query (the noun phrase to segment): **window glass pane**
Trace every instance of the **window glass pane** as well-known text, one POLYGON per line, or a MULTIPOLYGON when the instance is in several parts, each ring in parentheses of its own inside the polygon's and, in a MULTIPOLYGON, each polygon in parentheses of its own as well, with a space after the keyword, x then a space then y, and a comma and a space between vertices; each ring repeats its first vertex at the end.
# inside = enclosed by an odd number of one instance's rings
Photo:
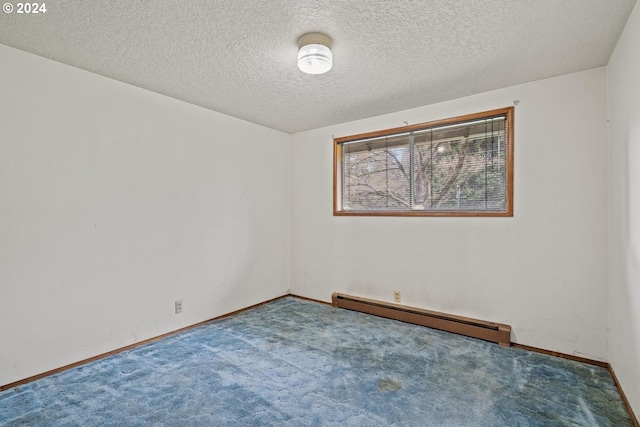
POLYGON ((359 210, 383 210, 406 209, 410 208, 409 182, 410 170, 409 137, 405 136, 391 137, 344 145, 342 154, 343 164, 343 208, 359 210))
POLYGON ((511 149, 513 131, 507 127, 512 121, 513 107, 500 110, 389 130, 336 139, 334 143, 336 151, 334 213, 400 215, 460 215, 513 216, 513 170, 511 149))
POLYGON ((487 120, 479 125, 461 126, 444 130, 435 128, 432 132, 418 133, 415 138, 414 153, 414 209, 457 211, 461 210, 472 211, 503 211, 506 206, 506 173, 505 163, 506 157, 504 133, 504 119, 499 120, 487 120))

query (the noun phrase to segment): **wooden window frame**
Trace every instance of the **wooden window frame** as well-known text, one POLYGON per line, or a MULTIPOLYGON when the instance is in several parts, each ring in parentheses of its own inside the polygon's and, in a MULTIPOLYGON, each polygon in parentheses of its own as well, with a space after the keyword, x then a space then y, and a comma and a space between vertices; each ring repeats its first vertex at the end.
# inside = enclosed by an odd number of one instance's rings
POLYGON ((333 141, 334 148, 333 179, 333 216, 387 216, 436 217, 513 217, 514 146, 514 106, 498 109, 412 125, 336 138, 333 141), (507 153, 506 162, 506 198, 504 211, 471 211, 429 210, 341 210, 341 178, 342 162, 340 145, 343 143, 363 139, 381 137, 396 134, 410 132, 435 127, 482 119, 505 114, 507 127, 506 138, 507 153))

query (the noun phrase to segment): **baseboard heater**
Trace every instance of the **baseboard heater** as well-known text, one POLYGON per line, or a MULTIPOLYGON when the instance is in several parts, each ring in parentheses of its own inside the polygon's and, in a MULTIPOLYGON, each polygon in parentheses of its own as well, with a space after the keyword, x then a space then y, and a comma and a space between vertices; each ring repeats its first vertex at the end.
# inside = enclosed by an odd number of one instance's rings
POLYGON ((352 310, 423 326, 497 343, 508 348, 511 344, 510 338, 511 329, 509 325, 490 322, 432 311, 375 300, 338 293, 332 293, 332 306, 352 310))

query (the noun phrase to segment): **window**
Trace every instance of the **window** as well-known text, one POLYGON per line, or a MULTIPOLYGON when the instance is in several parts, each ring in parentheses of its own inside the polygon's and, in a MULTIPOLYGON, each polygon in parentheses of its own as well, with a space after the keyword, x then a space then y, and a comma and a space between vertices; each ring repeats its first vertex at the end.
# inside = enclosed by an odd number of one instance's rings
POLYGON ((353 136, 334 139, 334 215, 456 216, 513 216, 513 107, 353 136))

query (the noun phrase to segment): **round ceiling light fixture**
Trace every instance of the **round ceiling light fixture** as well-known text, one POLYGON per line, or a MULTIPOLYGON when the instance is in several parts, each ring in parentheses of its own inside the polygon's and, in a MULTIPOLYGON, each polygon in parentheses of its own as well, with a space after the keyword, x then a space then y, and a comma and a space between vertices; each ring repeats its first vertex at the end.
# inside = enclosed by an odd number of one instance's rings
POLYGON ((322 74, 328 72, 332 67, 332 51, 331 53, 332 39, 328 36, 321 33, 308 33, 301 36, 298 40, 298 45, 299 49, 298 56, 298 66, 300 70, 308 74, 322 74))

